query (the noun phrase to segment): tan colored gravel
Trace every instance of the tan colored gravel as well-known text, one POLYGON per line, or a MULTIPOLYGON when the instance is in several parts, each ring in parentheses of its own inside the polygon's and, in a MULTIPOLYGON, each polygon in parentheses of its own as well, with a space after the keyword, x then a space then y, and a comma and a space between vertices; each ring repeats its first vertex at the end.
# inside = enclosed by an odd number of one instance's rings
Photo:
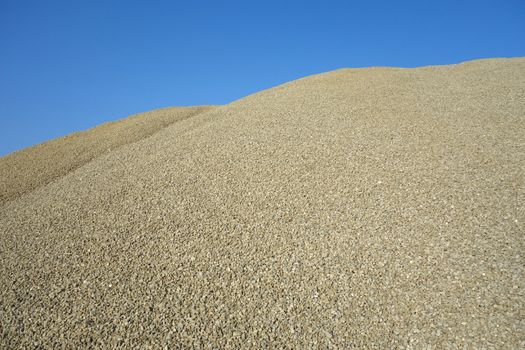
POLYGON ((197 107, 182 107, 166 108, 139 114, 117 121, 107 123, 83 132, 76 133, 15 152, 0 159, 0 205, 21 195, 47 184, 103 154, 110 152, 123 145, 138 141, 177 121, 190 117, 202 112, 210 110, 212 106, 201 106, 197 107))
MULTIPOLYGON (((0 208, 0 348, 160 348, 167 345, 171 348, 293 349, 322 348, 525 348, 525 58, 475 61, 457 65, 406 69, 389 68, 343 69, 294 81, 174 123, 147 137, 105 153, 47 184, 3 204, 0 208)), ((51 157, 43 147, 33 158, 45 161, 51 157)), ((23 173, 33 174, 36 168, 29 164, 23 173)))

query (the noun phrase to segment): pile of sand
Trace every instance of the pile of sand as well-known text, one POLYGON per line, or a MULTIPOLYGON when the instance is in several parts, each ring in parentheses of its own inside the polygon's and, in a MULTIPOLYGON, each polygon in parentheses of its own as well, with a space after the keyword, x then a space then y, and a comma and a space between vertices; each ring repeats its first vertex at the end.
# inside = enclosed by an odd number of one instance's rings
POLYGON ((93 159, 122 146, 145 138, 175 122, 212 109, 211 105, 197 107, 178 107, 161 109, 136 115, 114 122, 107 123, 89 130, 73 134, 18 151, 0 159, 0 205, 10 200, 17 198, 26 193, 51 182, 82 166, 93 159))
POLYGON ((1 158, 0 251, 0 348, 102 347, 245 348, 387 348, 407 346, 511 348, 525 347, 525 234, 525 58, 475 61, 457 65, 408 69, 385 68, 345 69, 297 80, 218 108, 167 110, 161 119, 144 119, 130 127, 131 118, 109 126, 110 130, 94 129, 1 158))

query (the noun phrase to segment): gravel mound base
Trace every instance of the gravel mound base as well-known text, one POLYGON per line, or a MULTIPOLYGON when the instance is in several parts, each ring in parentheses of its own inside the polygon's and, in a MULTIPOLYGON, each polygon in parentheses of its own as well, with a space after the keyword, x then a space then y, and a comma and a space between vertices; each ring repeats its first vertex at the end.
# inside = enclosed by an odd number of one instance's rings
POLYGON ((180 107, 166 108, 139 114, 117 121, 104 124, 83 132, 76 133, 15 152, 4 157, 0 158, 0 205, 8 201, 19 197, 25 193, 47 184, 103 154, 110 152, 123 145, 140 140, 175 122, 214 108, 210 106, 198 106, 196 107, 180 107))
POLYGON ((406 69, 387 68, 345 69, 297 80, 174 123, 154 134, 104 154, 48 184, 0 206, 0 348, 159 348, 165 346, 172 348, 427 348, 525 348, 525 236, 525 58, 475 61, 457 65, 406 69))

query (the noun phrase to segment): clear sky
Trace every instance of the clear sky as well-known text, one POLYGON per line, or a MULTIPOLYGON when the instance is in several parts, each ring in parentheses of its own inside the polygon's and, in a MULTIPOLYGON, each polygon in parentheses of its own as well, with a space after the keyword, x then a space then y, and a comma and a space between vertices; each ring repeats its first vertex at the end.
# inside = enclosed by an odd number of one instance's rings
POLYGON ((415 67, 423 65, 448 64, 479 58, 525 56, 525 0, 427 1, 270 1, 136 1, 88 0, 46 1, 0 0, 0 155, 37 143, 139 112, 167 106, 210 104, 224 104, 250 94, 300 77, 344 67, 387 66, 415 67))

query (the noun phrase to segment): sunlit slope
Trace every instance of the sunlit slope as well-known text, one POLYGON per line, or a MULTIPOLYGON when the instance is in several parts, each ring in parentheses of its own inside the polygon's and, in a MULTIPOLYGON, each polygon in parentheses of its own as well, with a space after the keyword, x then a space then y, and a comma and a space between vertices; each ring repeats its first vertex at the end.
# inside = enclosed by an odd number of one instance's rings
POLYGON ((172 124, 149 137, 112 151, 0 208, 0 314, 2 347, 117 346, 191 348, 366 348, 427 347, 520 348, 524 342, 525 160, 525 58, 475 61, 452 66, 405 69, 387 68, 345 69, 297 80, 172 124))
POLYGON ((0 205, 25 193, 48 183, 83 165, 87 162, 120 146, 142 139, 175 122, 192 116, 212 108, 206 106, 198 107, 178 107, 161 109, 137 115, 114 122, 108 123, 83 132, 74 133, 67 136, 37 145, 0 158, 0 205))

